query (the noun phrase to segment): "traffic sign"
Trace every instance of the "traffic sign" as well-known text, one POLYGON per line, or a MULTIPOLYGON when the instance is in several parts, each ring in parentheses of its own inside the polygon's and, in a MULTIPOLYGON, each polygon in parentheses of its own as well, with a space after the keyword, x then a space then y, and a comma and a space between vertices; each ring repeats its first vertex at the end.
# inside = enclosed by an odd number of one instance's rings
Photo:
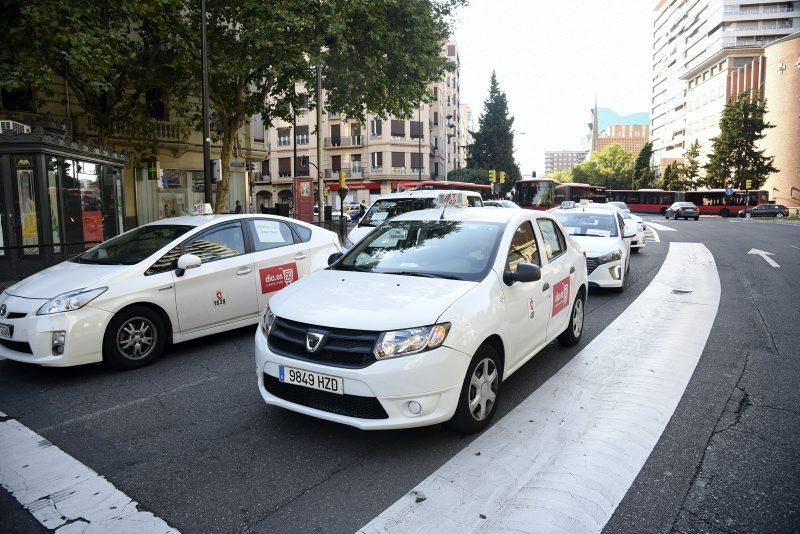
POLYGON ((731 196, 735 193, 734 192, 733 188, 729 186, 725 190, 725 195, 727 196, 731 196))

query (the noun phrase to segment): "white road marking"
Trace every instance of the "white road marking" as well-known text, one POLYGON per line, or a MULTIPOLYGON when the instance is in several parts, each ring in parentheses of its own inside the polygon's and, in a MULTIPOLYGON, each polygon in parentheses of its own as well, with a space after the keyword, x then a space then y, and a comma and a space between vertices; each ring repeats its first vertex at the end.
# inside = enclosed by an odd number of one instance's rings
POLYGON ((660 238, 655 228, 652 228, 648 226, 647 231, 653 242, 660 242, 660 238))
POLYGON ((780 265, 768 256, 774 255, 773 253, 764 251, 757 249, 752 248, 747 254, 750 255, 756 255, 760 256, 770 265, 774 268, 779 268, 780 265))
POLYGON ((43 526, 60 534, 69 534, 81 532, 150 533, 179 533, 164 521, 149 512, 139 510, 137 502, 118 490, 102 476, 62 451, 42 437, 15 420, 0 421, 0 480, 0 484, 14 496, 43 526))
POLYGON ((674 228, 671 228, 671 227, 656 223, 652 221, 648 221, 646 226, 650 227, 663 231, 678 231, 674 228))
POLYGON ((410 492, 361 529, 361 533, 390 532, 600 532, 628 490, 661 435, 680 400, 704 348, 719 306, 720 283, 714 259, 708 249, 700 243, 670 243, 669 253, 654 280, 624 312, 555 375, 497 423, 410 492))
POLYGON ((800 250, 800 247, 799 247, 795 245, 791 245, 791 247, 796 249, 800 250))

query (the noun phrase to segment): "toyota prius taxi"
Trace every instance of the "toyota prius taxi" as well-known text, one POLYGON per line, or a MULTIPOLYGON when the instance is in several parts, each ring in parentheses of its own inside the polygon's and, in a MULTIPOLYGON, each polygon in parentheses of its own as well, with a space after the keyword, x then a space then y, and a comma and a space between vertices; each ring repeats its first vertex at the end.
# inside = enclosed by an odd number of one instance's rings
POLYGON ((585 255, 554 218, 532 210, 499 210, 495 208, 445 207, 404 213, 380 225, 345 254, 331 256, 331 266, 280 291, 270 301, 255 339, 256 367, 259 391, 268 404, 364 429, 406 428, 448 422, 456 429, 468 433, 482 430, 494 416, 504 380, 556 338, 564 345, 576 345, 582 336, 587 287, 585 255))
POLYGON ((105 242, 72 259, 49 268, 7 288, 0 296, 0 357, 47 366, 68 366, 104 361, 115 368, 128 369, 143 366, 158 358, 166 345, 257 323, 271 295, 309 273, 327 266, 327 257, 342 250, 335 233, 294 220, 275 216, 243 215, 197 215, 171 218, 143 225, 105 242))

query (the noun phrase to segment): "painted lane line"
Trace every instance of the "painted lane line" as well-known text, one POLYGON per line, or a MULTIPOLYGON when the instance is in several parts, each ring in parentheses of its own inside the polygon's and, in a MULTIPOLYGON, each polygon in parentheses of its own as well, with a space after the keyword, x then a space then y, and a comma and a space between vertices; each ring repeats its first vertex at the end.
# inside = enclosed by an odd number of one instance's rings
POLYGON ((678 231, 674 228, 671 228, 671 227, 660 224, 650 221, 648 221, 647 224, 648 227, 651 227, 661 231, 678 231))
POLYGON ((14 419, 0 422, 0 480, 0 484, 18 500, 43 526, 60 534, 84 532, 151 533, 179 533, 164 521, 149 512, 139 510, 138 503, 118 490, 107 480, 14 419))
POLYGON ((655 228, 648 228, 648 229, 651 233, 653 241, 656 242, 660 242, 660 238, 655 228))
POLYGON ((778 268, 781 266, 771 258, 769 256, 775 255, 773 253, 764 251, 757 249, 752 248, 747 254, 750 255, 757 255, 761 257, 770 265, 774 268, 778 268))
POLYGON ((701 355, 716 315, 720 297, 720 283, 714 259, 708 249, 700 243, 672 243, 659 273, 634 302, 575 357, 528 398, 410 492, 361 529, 361 533, 392 532, 600 532, 642 468, 673 413, 701 355))

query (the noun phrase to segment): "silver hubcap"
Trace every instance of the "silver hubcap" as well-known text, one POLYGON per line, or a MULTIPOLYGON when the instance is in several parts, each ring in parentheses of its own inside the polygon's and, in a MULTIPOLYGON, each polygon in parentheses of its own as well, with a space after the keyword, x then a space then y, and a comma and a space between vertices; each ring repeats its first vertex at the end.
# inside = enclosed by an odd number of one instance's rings
POLYGON ((496 397, 499 383, 499 376, 494 362, 490 358, 485 358, 476 365, 471 376, 469 390, 469 409, 472 416, 476 421, 481 421, 487 418, 491 413, 495 404, 496 397))
POLYGON ((573 334, 575 338, 579 338, 581 334, 582 330, 583 322, 584 318, 583 307, 583 300, 579 298, 574 303, 572 319, 573 330, 573 334))
POLYGON ((122 325, 118 331, 117 336, 117 343, 118 349, 122 355, 131 360, 140 360, 149 356, 153 351, 155 347, 156 337, 156 328, 152 321, 143 317, 136 317, 129 320, 122 325))

